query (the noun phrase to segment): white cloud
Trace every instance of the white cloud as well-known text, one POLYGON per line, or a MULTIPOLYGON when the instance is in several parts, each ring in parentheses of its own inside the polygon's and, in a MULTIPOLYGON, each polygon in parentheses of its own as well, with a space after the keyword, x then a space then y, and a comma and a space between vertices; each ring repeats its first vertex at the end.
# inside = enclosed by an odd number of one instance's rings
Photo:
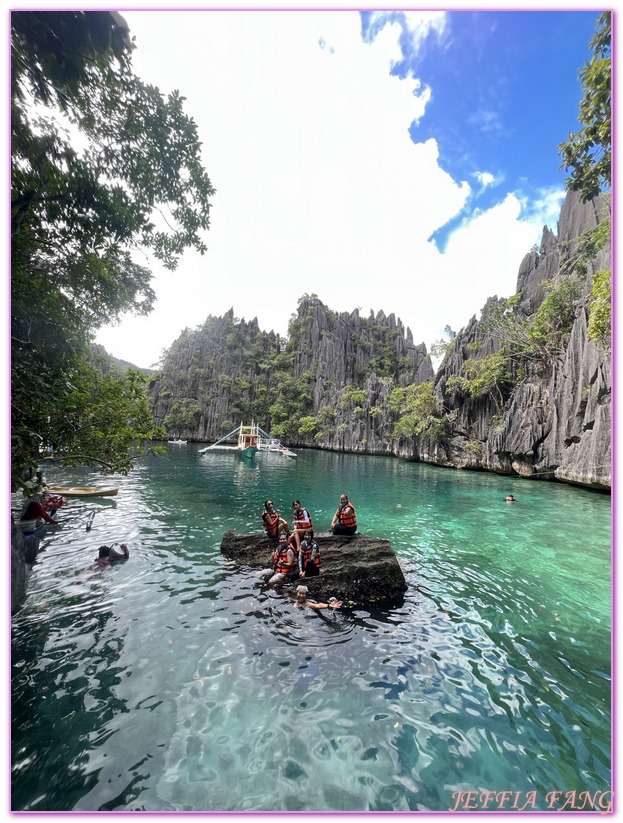
POLYGON ((566 192, 563 188, 556 186, 539 190, 536 195, 532 195, 528 198, 519 193, 515 193, 521 203, 525 220, 530 222, 535 227, 539 229, 546 225, 555 231, 566 192))
POLYGON ((501 181, 489 172, 476 172, 475 176, 478 181, 481 185, 481 191, 493 185, 496 185, 501 181))
POLYGON ((454 233, 443 256, 426 238, 460 211, 471 191, 466 182, 456 181, 439 168, 437 144, 432 140, 414 146, 408 134, 409 125, 421 112, 426 101, 412 94, 414 84, 388 75, 390 61, 397 56, 397 26, 386 26, 370 44, 361 42, 359 16, 354 12, 124 12, 137 41, 135 67, 142 77, 168 91, 178 87, 187 100, 186 109, 197 121, 207 168, 216 190, 205 257, 187 252, 173 276, 156 266, 157 308, 151 317, 125 321, 120 327, 102 330, 97 339, 113 354, 143 366, 151 364, 185 327, 197 327, 209 314, 220 315, 233 306, 236 317, 258 318, 261 328, 284 334, 301 294, 315 292, 331 309, 394 312, 411 328, 416 341, 432 342, 446 325, 463 326, 495 291, 512 293, 520 259, 536 240, 534 226, 519 221, 519 203, 514 197, 454 233))

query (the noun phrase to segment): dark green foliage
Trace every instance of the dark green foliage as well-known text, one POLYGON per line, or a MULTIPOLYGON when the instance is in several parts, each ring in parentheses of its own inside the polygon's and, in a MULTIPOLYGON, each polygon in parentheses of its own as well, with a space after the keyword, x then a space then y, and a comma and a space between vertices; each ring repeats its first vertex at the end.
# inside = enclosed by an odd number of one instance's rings
POLYGON ((597 341, 608 354, 611 350, 611 270, 602 270, 594 274, 589 309, 589 317, 588 328, 589 338, 597 341))
POLYGON ((203 409, 201 403, 190 401, 186 399, 175 402, 164 420, 164 426, 167 431, 180 435, 185 432, 194 430, 198 424, 202 414, 203 409))
POLYGON ((463 363, 460 375, 452 375, 447 382, 447 389, 451 390, 457 390, 471 397, 480 397, 484 395, 490 395, 494 397, 498 409, 502 408, 507 392, 512 386, 513 379, 509 366, 509 358, 505 351, 496 351, 480 359, 470 358, 463 363))
MULTIPOLYGON (((13 484, 20 484, 22 472, 37 464, 39 446, 58 441, 88 464, 110 467, 128 466, 127 454, 135 448, 130 434, 100 424, 117 453, 103 451, 76 416, 84 417, 87 390, 92 392, 95 406, 102 391, 125 393, 123 381, 100 386, 82 372, 82 364, 89 359, 88 344, 98 326, 113 321, 125 312, 149 313, 154 300, 150 271, 132 261, 133 249, 149 249, 170 269, 187 246, 204 252, 203 232, 208 228, 209 198, 214 191, 200 161, 200 148, 195 123, 183 113, 183 100, 177 92, 166 97, 134 76, 131 69, 131 43, 124 20, 114 11, 14 11, 11 15, 11 287, 13 484), (73 432, 85 432, 82 448, 75 437, 59 439, 48 424, 49 408, 64 418, 73 432), (79 374, 81 405, 67 388, 79 374)), ((129 416, 138 421, 137 440, 148 432, 140 416, 129 416)), ((134 396, 145 387, 134 382, 134 396)), ((120 422, 111 415, 110 427, 120 422)))
POLYGON ((404 388, 396 388, 391 392, 388 402, 389 408, 398 413, 400 417, 393 430, 392 439, 397 439, 401 437, 410 438, 427 433, 437 440, 441 440, 446 433, 447 423, 445 414, 439 411, 437 401, 433 393, 433 381, 416 385, 412 384, 404 388))
POLYGON ((32 451, 51 449, 55 455, 61 455, 65 466, 97 465, 105 472, 125 473, 130 470, 136 457, 147 452, 159 453, 160 449, 151 445, 152 439, 162 439, 164 432, 155 425, 146 397, 145 377, 138 372, 130 370, 123 376, 113 375, 102 376, 95 359, 65 366, 62 381, 49 376, 40 381, 30 381, 30 389, 22 386, 12 402, 22 404, 12 411, 21 419, 28 420, 32 427, 21 426, 12 436, 12 469, 16 486, 24 486, 25 474, 32 464, 32 451))
POLYGON ((579 121, 582 127, 577 133, 569 135, 569 140, 558 147, 563 160, 562 168, 571 170, 571 175, 567 182, 569 188, 581 191, 584 201, 596 197, 605 186, 609 190, 611 182, 611 12, 605 11, 599 15, 595 34, 590 43, 593 53, 591 60, 579 71, 583 94, 580 106, 579 121))

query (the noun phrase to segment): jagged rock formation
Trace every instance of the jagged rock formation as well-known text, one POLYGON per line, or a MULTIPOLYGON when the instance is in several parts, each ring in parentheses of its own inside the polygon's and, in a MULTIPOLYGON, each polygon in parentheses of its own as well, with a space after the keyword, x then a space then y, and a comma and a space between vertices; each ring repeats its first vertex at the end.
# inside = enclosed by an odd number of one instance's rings
MULTIPOLYGON (((302 299, 286 340, 260 330, 256 319, 248 322, 234 318, 232 310, 221 318, 209 317, 199 330, 185 330, 166 355, 161 369, 148 386, 156 422, 183 439, 214 442, 241 423, 253 420, 292 447, 303 446, 376 454, 388 454, 449 467, 476 469, 577 483, 604 490, 611 488, 610 355, 588 338, 587 319, 593 273, 610 267, 609 244, 588 262, 574 307, 575 315, 554 356, 544 361, 510 366, 513 383, 473 395, 456 385, 468 360, 479 361, 500 351, 501 342, 485 332, 489 317, 504 304, 496 296, 489 299, 478 321, 475 316, 459 334, 435 377, 425 345, 414 345, 412 335, 393 314, 334 313, 315 296, 302 299), (392 394, 397 388, 428 387, 436 402, 439 427, 413 435, 396 437, 394 429, 402 414, 392 394)), ((578 236, 599 224, 609 209, 604 198, 582 204, 578 193, 569 193, 561 211, 557 236, 545 226, 540 247, 529 252, 519 267, 516 315, 529 321, 547 300, 547 284, 558 283, 579 249, 578 236)))
MULTIPOLYGON (((343 536, 326 533, 316 533, 315 537, 321 553, 321 574, 316 577, 305 578, 303 582, 308 588, 311 599, 325 602, 331 596, 349 603, 383 603, 394 602, 401 598, 407 589, 405 578, 389 541, 370 537, 362 534, 343 536)), ((223 533, 221 551, 224 556, 240 564, 260 569, 270 567, 270 561, 276 542, 261 534, 238 534, 232 531, 223 533)))
POLYGON ((148 385, 155 421, 166 427, 170 433, 185 439, 201 441, 216 441, 241 422, 250 422, 251 417, 264 425, 262 409, 274 395, 271 391, 271 361, 280 353, 280 338, 273 332, 265 333, 259 329, 257 318, 249 322, 234 318, 233 309, 220 319, 210 316, 196 331, 184 330, 166 354, 162 369, 148 385))
POLYGON ((193 332, 186 330, 165 356, 162 371, 150 382, 149 389, 155 421, 183 439, 214 442, 243 421, 257 420, 263 428, 287 439, 289 446, 305 445, 340 450, 391 454, 391 433, 397 417, 386 405, 386 397, 394 387, 433 380, 434 373, 424 344, 414 345, 411 331, 391 314, 387 316, 381 311, 363 319, 358 312, 335 314, 315 296, 300 301, 297 318, 291 323, 288 345, 275 334, 260 331, 256 318, 249 323, 234 318, 232 309, 222 318, 209 317, 203 327, 193 332))
MULTIPOLYGON (((483 358, 500 348, 500 344, 482 331, 488 317, 499 301, 492 297, 483 309, 481 320, 473 319, 459 335, 436 376, 435 391, 439 403, 451 421, 449 436, 442 442, 428 441, 420 444, 420 458, 442 465, 488 470, 536 478, 561 480, 606 490, 611 485, 611 393, 610 356, 587 334, 588 304, 594 271, 610 268, 610 245, 589 262, 576 307, 572 328, 558 356, 545 367, 541 364, 529 366, 523 379, 506 399, 501 409, 493 393, 471 398, 448 388, 450 377, 461 374, 463 365, 470 357, 483 358), (474 346, 479 344, 478 354, 474 355, 474 346)), ((597 226, 608 210, 603 200, 581 203, 578 193, 569 193, 563 206, 558 226, 558 237, 545 227, 540 248, 527 254, 518 270, 517 293, 522 297, 517 312, 528 319, 538 310, 546 296, 545 284, 553 282, 559 275, 561 268, 577 250, 577 238, 585 230, 597 226)))

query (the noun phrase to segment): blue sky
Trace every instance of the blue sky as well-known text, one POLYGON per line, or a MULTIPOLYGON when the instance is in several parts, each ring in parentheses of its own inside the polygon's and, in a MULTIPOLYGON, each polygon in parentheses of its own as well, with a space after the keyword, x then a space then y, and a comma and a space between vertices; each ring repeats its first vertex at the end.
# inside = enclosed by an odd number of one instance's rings
POLYGON ((235 315, 283 334, 302 294, 315 292, 332 310, 394 313, 411 329, 415 342, 431 344, 448 324, 457 331, 477 315, 489 296, 513 295, 521 259, 540 238, 544 223, 555 231, 565 188, 557 148, 578 125, 579 70, 586 60, 599 11, 302 11, 122 10, 137 44, 134 61, 136 73, 165 91, 180 90, 198 126, 205 164, 215 188, 207 256, 186 253, 173 277, 154 262, 157 308, 149 318, 125 318, 119 326, 103 328, 96 338, 110 353, 144 367, 152 365, 185 327, 193 328, 233 307, 235 315))
MULTIPOLYGON (((403 79, 411 74, 432 90, 424 117, 409 129, 414 144, 433 137, 439 146, 439 165, 457 179, 467 179, 474 190, 463 211, 433 234, 438 245, 443 248, 453 228, 476 209, 492 208, 506 189, 523 192, 522 215, 538 210, 541 193, 564 182, 556 146, 577 129, 578 69, 590 56, 589 42, 594 32, 597 12, 495 11, 448 11, 442 32, 432 31, 421 48, 415 48, 401 12, 391 13, 406 35, 401 41, 401 57, 390 71, 403 79), (483 169, 495 179, 490 186, 477 185, 483 169)), ((372 42, 379 27, 386 25, 387 15, 362 12, 362 38, 372 42)))

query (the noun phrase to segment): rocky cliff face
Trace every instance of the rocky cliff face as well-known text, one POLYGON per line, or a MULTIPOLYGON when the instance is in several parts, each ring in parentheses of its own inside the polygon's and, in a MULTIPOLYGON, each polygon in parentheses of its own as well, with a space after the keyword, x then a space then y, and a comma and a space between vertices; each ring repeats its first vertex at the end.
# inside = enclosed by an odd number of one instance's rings
POLYGON ((516 297, 511 305, 494 296, 458 335, 435 377, 425 346, 414 344, 411 332, 392 314, 335 313, 314 296, 302 300, 290 325, 288 341, 260 330, 257 321, 237 320, 231 311, 221 318, 208 318, 201 329, 184 331, 165 357, 162 370, 150 381, 149 392, 156 420, 174 436, 213 443, 241 423, 253 420, 289 445, 393 455, 450 467, 492 471, 543 479, 556 479, 602 489, 611 487, 610 355, 587 336, 587 318, 594 272, 610 268, 610 245, 587 258, 580 277, 568 274, 583 248, 578 238, 610 214, 603 199, 583 204, 576 193, 569 193, 562 208, 557 235, 545 227, 540 248, 527 253, 519 268, 516 297), (551 294, 573 278, 575 291, 568 305, 565 326, 546 356, 518 358, 487 329, 492 317, 511 310, 521 327, 538 319, 551 294), (436 408, 434 425, 395 437, 395 425, 407 411, 396 403, 396 390, 420 386, 436 408), (465 390, 467 368, 496 359, 507 359, 505 377, 482 391, 465 390))
POLYGON ((358 312, 335 314, 314 296, 301 301, 287 343, 272 332, 260 332, 256 319, 249 323, 235 319, 231 310, 224 318, 208 318, 203 327, 193 332, 185 331, 167 353, 161 373, 150 382, 149 391, 156 421, 174 435, 201 441, 217 441, 240 423, 255 420, 267 431, 286 438, 289 446, 304 445, 340 450, 391 453, 390 437, 397 415, 386 407, 387 394, 395 387, 432 380, 434 373, 424 345, 414 345, 411 332, 392 314, 386 316, 382 311, 363 319, 358 312))
MULTIPOLYGON (((523 377, 501 406, 492 393, 479 397, 469 397, 449 388, 451 377, 462 373, 465 363, 473 354, 474 346, 479 346, 476 357, 482 359, 501 347, 484 330, 488 317, 499 301, 493 297, 485 306, 479 321, 474 317, 460 334, 438 372, 435 382, 435 391, 439 404, 452 420, 449 435, 443 442, 428 441, 420 445, 420 458, 442 465, 487 470, 543 479, 556 479, 607 490, 611 482, 611 391, 610 356, 598 344, 588 339, 587 327, 589 298, 595 271, 610 268, 610 245, 588 262, 585 278, 581 283, 571 330, 552 362, 529 364, 523 377)), ((532 318, 545 299, 548 285, 556 281, 578 250, 577 238, 587 229, 597 226, 608 212, 603 200, 581 203, 576 193, 570 193, 562 207, 557 236, 545 228, 540 249, 527 254, 518 271, 517 292, 521 298, 517 311, 524 318, 532 318)))

